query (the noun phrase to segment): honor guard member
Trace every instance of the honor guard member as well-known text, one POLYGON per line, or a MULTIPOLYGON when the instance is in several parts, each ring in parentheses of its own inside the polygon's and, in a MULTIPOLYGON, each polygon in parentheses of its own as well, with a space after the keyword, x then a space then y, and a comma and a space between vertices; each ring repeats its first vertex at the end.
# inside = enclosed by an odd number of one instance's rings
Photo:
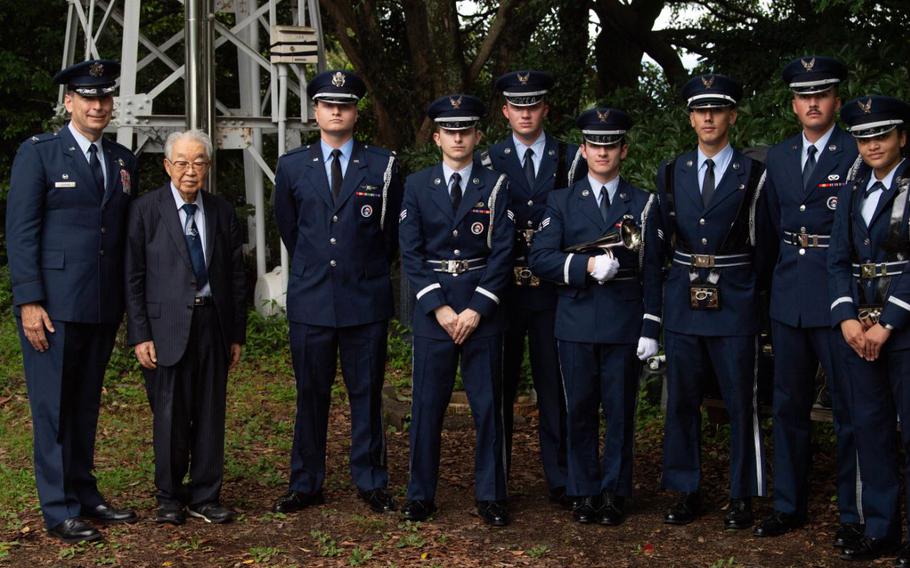
POLYGON ((774 352, 774 512, 753 530, 757 536, 778 536, 803 525, 807 520, 812 448, 810 413, 815 399, 815 378, 819 363, 824 370, 832 400, 837 447, 837 500, 841 524, 834 541, 838 547, 862 533, 861 516, 857 507, 858 482, 857 459, 848 405, 849 393, 838 357, 833 350, 837 336, 831 327, 828 295, 818 293, 827 287, 827 256, 839 189, 846 184, 846 174, 856 159, 855 142, 835 124, 841 103, 837 87, 847 74, 845 66, 833 58, 809 55, 792 61, 783 71, 783 80, 793 92, 792 107, 803 131, 769 149, 766 178, 763 190, 779 251, 773 271, 770 305, 771 330, 774 352))
POLYGON ((6 218, 6 237, 15 313, 20 337, 33 426, 35 476, 40 505, 49 534, 68 542, 98 540, 102 535, 81 518, 104 522, 132 522, 137 518, 133 511, 114 509, 99 492, 92 470, 96 432, 103 378, 124 311, 124 249, 126 220, 131 194, 137 190, 137 160, 127 148, 101 136, 112 119, 113 100, 120 64, 109 60, 88 60, 58 71, 53 81, 66 86, 64 104, 71 120, 58 132, 37 135, 21 144, 12 166, 6 218))
POLYGON ((566 474, 565 403, 557 357, 554 329, 556 298, 553 284, 542 280, 528 269, 528 253, 534 233, 545 214, 547 197, 552 189, 565 187, 585 175, 585 162, 576 145, 564 142, 546 134, 542 127, 549 110, 545 96, 554 83, 551 75, 540 71, 528 70, 507 73, 496 80, 495 86, 505 97, 502 113, 509 123, 513 134, 481 153, 483 164, 509 176, 511 200, 509 207, 514 214, 516 227, 513 275, 510 289, 505 293, 504 304, 509 325, 504 337, 504 416, 506 428, 507 460, 511 464, 513 408, 522 372, 526 337, 539 415, 539 435, 541 458, 551 500, 565 503, 566 474))
POLYGON ((423 521, 436 511, 435 501, 440 455, 440 442, 443 418, 452 393, 458 362, 476 428, 475 493, 478 512, 485 522, 499 527, 508 524, 502 381, 502 335, 506 323, 500 300, 511 276, 511 258, 514 236, 507 177, 484 168, 472 155, 480 136, 475 123, 486 113, 482 101, 470 95, 455 94, 438 99, 429 105, 427 114, 437 125, 433 139, 442 151, 442 162, 407 177, 399 230, 403 266, 412 290, 417 290, 413 322, 413 386, 410 434, 410 472, 404 516, 406 520, 423 521))
POLYGON ((387 491, 388 477, 381 399, 386 354, 388 321, 393 314, 393 299, 389 268, 397 253, 397 223, 395 217, 400 208, 402 188, 396 158, 391 151, 354 141, 353 134, 358 115, 356 103, 367 91, 361 79, 348 71, 332 71, 316 74, 306 89, 313 102, 321 140, 289 152, 279 160, 276 175, 275 217, 281 236, 291 258, 287 295, 287 313, 290 325, 289 337, 297 385, 297 410, 288 492, 276 501, 274 511, 288 513, 323 502, 328 414, 338 355, 351 409, 351 473, 359 495, 376 513, 394 510, 395 502, 387 491))
MULTIPOLYGON (((842 557, 849 560, 869 560, 893 552, 901 542, 900 475, 902 467, 906 482, 909 473, 906 458, 898 458, 896 423, 901 422, 900 440, 905 456, 910 449, 910 399, 907 383, 910 379, 910 247, 908 199, 910 184, 910 169, 905 159, 910 106, 899 100, 881 96, 865 96, 846 103, 840 112, 848 130, 856 139, 862 161, 850 173, 850 183, 840 190, 828 262, 832 325, 839 327, 838 342, 852 394, 852 419, 862 481, 862 509, 865 521, 864 536, 844 546, 842 557)), ((900 548, 895 566, 910 567, 910 546, 900 548)))
POLYGON ((762 208, 755 206, 760 194, 761 165, 732 148, 729 142, 729 130, 737 118, 736 104, 742 93, 741 87, 729 77, 714 74, 695 76, 682 88, 689 110, 690 123, 698 139, 698 148, 661 165, 657 179, 666 254, 672 263, 664 286, 664 340, 668 367, 663 482, 665 488, 682 494, 664 518, 668 524, 688 524, 702 513, 700 446, 702 385, 713 374, 717 378, 730 419, 730 504, 724 519, 725 528, 740 529, 752 526, 751 497, 765 493, 762 451, 756 405, 757 337, 760 319, 756 277, 763 260, 755 258, 757 230, 763 229, 762 208))
POLYGON ((574 504, 574 519, 581 523, 621 524, 625 516, 625 499, 632 494, 634 426, 641 361, 657 353, 660 323, 662 274, 656 223, 652 222, 657 197, 633 186, 620 177, 620 167, 629 150, 624 136, 633 122, 622 110, 596 107, 581 114, 576 121, 585 138, 581 150, 588 164, 588 175, 565 190, 550 193, 547 210, 531 250, 531 268, 536 274, 558 284, 555 334, 558 340, 559 360, 563 374, 568 416, 568 493, 574 504), (603 456, 599 462, 599 414, 601 406, 606 420, 603 456))

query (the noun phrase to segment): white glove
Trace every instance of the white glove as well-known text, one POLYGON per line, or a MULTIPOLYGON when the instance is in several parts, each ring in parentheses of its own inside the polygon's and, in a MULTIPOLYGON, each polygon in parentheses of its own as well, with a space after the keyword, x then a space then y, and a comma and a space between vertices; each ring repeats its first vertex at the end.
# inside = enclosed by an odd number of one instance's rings
POLYGON ((615 277, 619 268, 619 262, 611 255, 602 254, 595 257, 594 260, 594 269, 591 274, 593 278, 601 282, 609 280, 615 277))
POLYGON ((658 353, 658 342, 653 339, 645 337, 640 337, 637 348, 636 355, 641 361, 645 361, 658 353))

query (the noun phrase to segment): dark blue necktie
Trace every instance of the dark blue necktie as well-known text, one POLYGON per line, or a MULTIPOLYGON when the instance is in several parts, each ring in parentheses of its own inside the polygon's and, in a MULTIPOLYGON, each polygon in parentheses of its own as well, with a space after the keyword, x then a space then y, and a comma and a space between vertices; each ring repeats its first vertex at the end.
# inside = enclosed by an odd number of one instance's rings
POLYGON ((184 226, 184 234, 194 273, 196 277, 196 285, 197 291, 202 289, 207 283, 208 279, 201 239, 194 217, 197 207, 195 204, 184 204, 182 208, 187 217, 184 226))
POLYGON ((89 148, 90 157, 89 160, 89 164, 98 189, 103 193, 105 190, 104 176, 101 164, 97 154, 98 148, 93 142, 89 148))
POLYGON ((605 185, 601 187, 599 208, 603 221, 606 222, 608 215, 608 210, 610 206, 610 200, 608 191, 605 185))
POLYGON ((534 152, 530 147, 525 152, 523 168, 530 190, 534 188, 534 184, 536 177, 534 164, 533 160, 534 152))
POLYGON ((873 185, 868 188, 864 193, 864 198, 868 198, 872 194, 879 190, 883 191, 885 188, 884 184, 880 181, 876 181, 873 185))
POLYGON ((816 166, 816 158, 815 156, 817 149, 813 144, 807 148, 807 159, 802 172, 803 184, 804 188, 808 186, 812 176, 812 174, 816 166))

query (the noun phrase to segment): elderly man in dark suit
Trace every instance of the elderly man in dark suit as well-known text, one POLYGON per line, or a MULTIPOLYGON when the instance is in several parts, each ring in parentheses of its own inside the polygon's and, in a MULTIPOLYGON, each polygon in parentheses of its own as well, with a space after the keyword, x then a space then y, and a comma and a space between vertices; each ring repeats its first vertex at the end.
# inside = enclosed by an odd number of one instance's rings
POLYGON ((15 313, 20 335, 33 426, 36 487, 48 533, 67 542, 98 540, 102 535, 83 519, 105 522, 130 522, 136 520, 134 511, 113 509, 101 495, 92 472, 95 438, 103 377, 123 313, 123 237, 130 195, 136 188, 136 159, 128 149, 101 136, 111 119, 119 62, 106 60, 87 60, 59 71, 54 81, 66 86, 64 104, 71 120, 58 132, 35 135, 21 145, 13 163, 7 205, 6 234, 15 313))
POLYGON ((246 327, 245 278, 241 248, 241 229, 232 206, 225 199, 203 191, 212 156, 212 140, 199 130, 171 134, 166 141, 164 166, 171 181, 136 200, 130 210, 127 249, 127 292, 128 338, 143 368, 149 400, 154 415, 153 436, 158 507, 156 522, 179 525, 185 522, 185 505, 190 515, 215 524, 232 520, 234 512, 220 504, 219 497, 223 477, 224 427, 227 373, 239 360, 246 327), (187 485, 183 481, 188 471, 191 479, 187 485))

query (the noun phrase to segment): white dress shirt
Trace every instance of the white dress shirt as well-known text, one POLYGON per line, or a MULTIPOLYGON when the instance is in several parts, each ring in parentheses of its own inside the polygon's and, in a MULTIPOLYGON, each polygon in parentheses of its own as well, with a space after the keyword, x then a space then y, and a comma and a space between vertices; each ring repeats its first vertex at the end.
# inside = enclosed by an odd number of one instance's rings
MULTIPOLYGON (((871 221, 883 192, 882 190, 877 190, 864 199, 861 211, 862 216, 867 226, 871 221)), ((878 180, 873 173, 870 177, 867 183, 866 190, 870 189, 877 181, 880 181, 886 189, 891 187, 892 182, 897 169, 903 163, 904 159, 900 160, 883 179, 878 180)))

